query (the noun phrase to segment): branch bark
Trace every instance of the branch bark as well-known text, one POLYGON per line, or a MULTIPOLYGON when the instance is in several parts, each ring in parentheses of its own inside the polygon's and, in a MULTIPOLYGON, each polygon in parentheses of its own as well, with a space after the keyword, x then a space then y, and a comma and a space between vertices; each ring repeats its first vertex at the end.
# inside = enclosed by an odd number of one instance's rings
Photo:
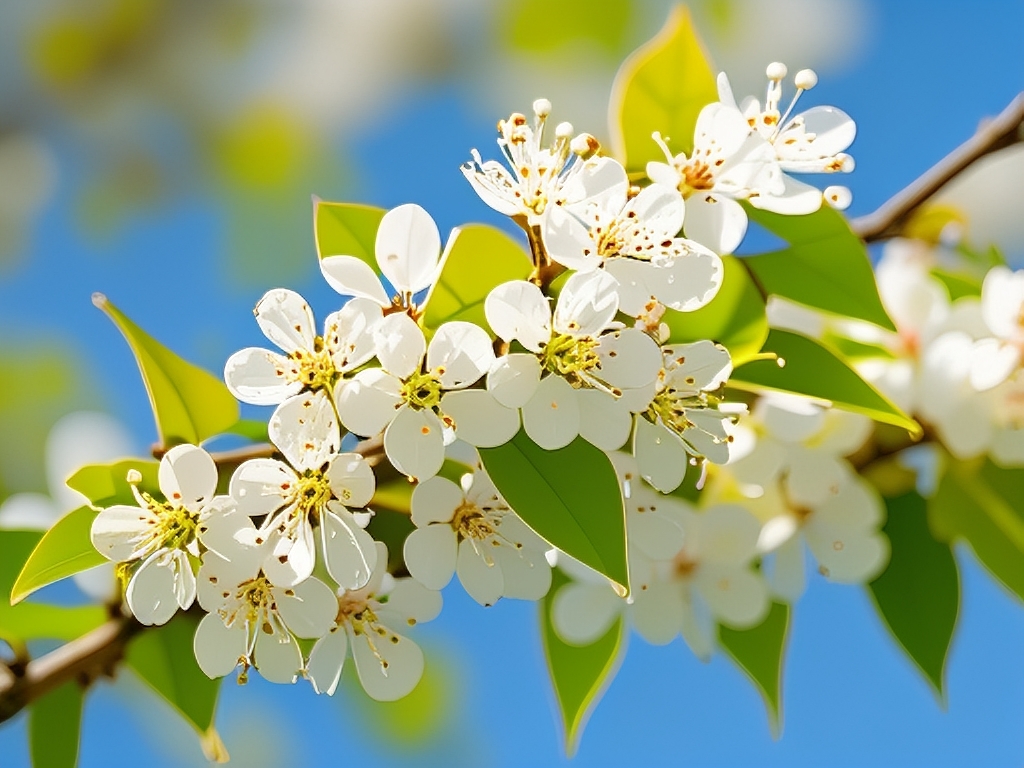
POLYGON ((857 218, 851 222, 852 230, 868 243, 888 239, 899 235, 913 213, 968 167, 986 155, 1024 141, 1024 93, 1020 93, 997 117, 983 122, 974 136, 962 144, 912 183, 888 200, 873 213, 857 218))

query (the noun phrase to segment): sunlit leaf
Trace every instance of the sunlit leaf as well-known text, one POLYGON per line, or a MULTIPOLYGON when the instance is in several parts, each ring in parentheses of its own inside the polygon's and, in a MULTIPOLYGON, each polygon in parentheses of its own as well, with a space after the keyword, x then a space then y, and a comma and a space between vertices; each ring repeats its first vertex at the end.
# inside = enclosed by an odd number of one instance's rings
POLYGON ((964 297, 977 297, 981 295, 982 281, 973 275, 954 272, 934 267, 931 271, 931 275, 940 281, 946 289, 951 302, 964 297))
POLYGON ((764 301, 740 260, 731 256, 723 256, 724 272, 723 283, 718 293, 710 303, 698 310, 684 313, 667 310, 662 320, 670 327, 669 343, 684 343, 710 339, 728 348, 735 366, 759 353, 768 334, 768 325, 764 301))
POLYGON ((138 486, 139 490, 155 495, 160 494, 158 482, 158 462, 144 459, 126 459, 115 463, 88 465, 77 470, 66 482, 69 487, 85 496, 95 507, 107 507, 117 504, 137 505, 127 480, 129 471, 134 470, 140 473, 142 478, 138 486))
POLYGON ((627 589, 629 584, 626 560, 626 540, 623 503, 615 470, 606 454, 580 437, 559 450, 547 451, 536 444, 521 430, 512 440, 502 446, 478 449, 485 469, 504 498, 526 523, 551 544, 627 589))
POLYGON ((377 230, 385 213, 384 209, 359 204, 326 202, 314 199, 314 232, 318 257, 322 259, 330 256, 345 255, 357 257, 367 263, 376 271, 375 245, 377 230))
POLYGON ((70 680, 33 702, 29 709, 28 731, 32 764, 34 768, 73 768, 77 766, 84 695, 84 691, 77 680, 70 680))
POLYGON ((140 369, 151 403, 161 444, 166 447, 181 443, 196 443, 229 429, 239 418, 238 403, 221 380, 203 369, 184 360, 151 337, 129 319, 102 294, 93 294, 93 303, 109 316, 129 343, 140 369))
POLYGON ((764 351, 776 354, 779 360, 768 359, 754 360, 737 367, 729 381, 730 387, 756 392, 766 390, 792 393, 829 401, 837 407, 866 415, 878 421, 900 427, 916 434, 921 430, 918 425, 833 353, 816 341, 796 333, 772 328, 764 345, 764 351))
POLYGON ((483 225, 468 225, 452 231, 442 259, 440 275, 428 294, 423 322, 427 328, 435 329, 444 322, 455 320, 472 322, 484 328, 488 327, 484 311, 484 301, 489 293, 496 285, 512 280, 528 278, 533 266, 522 246, 508 235, 495 228, 483 225))
POLYGON ((783 297, 804 305, 838 315, 860 319, 890 330, 896 330, 881 302, 870 261, 864 244, 852 231, 842 214, 824 204, 816 213, 799 216, 789 216, 767 212, 747 205, 746 209, 750 219, 789 243, 788 248, 765 254, 745 257, 745 261, 767 293, 783 297))
POLYGON ((881 617, 895 639, 926 678, 941 699, 944 695, 945 664, 958 617, 960 592, 958 570, 950 546, 935 539, 928 525, 926 499, 913 491, 897 497, 885 499, 888 515, 884 531, 890 540, 891 550, 889 563, 885 571, 869 584, 869 590, 881 617))
POLYGON ((33 592, 54 582, 109 561, 92 546, 90 531, 96 512, 86 505, 70 512, 58 521, 45 533, 23 567, 11 591, 11 603, 16 604, 33 592))
POLYGON ((719 626, 719 642, 725 652, 748 677, 760 693, 765 704, 772 733, 777 739, 782 729, 782 682, 784 661, 788 643, 790 609, 788 605, 776 602, 763 622, 759 625, 750 629, 738 630, 723 626, 719 626))
POLYGON ((566 752, 570 757, 575 753, 587 719, 614 676, 624 651, 625 638, 624 623, 621 615, 604 635, 592 643, 584 646, 571 645, 562 640, 553 624, 552 612, 556 593, 571 580, 559 568, 552 571, 552 585, 547 595, 539 605, 542 639, 549 673, 563 722, 566 752))

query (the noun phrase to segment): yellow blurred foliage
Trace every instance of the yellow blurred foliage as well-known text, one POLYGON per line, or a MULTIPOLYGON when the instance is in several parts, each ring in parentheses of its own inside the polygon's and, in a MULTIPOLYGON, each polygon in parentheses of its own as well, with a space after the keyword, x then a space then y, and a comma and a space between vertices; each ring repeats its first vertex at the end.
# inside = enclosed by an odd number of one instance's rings
POLYGON ((308 169, 315 140, 302 123, 290 117, 279 104, 258 104, 243 111, 229 128, 222 133, 214 143, 213 149, 217 166, 223 180, 229 187, 256 188, 268 189, 292 184, 308 169))

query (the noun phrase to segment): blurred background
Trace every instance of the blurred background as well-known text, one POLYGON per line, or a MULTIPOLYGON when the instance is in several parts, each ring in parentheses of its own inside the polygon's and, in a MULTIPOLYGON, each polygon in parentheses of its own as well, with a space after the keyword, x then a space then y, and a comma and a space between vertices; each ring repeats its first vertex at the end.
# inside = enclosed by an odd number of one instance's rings
MULTIPOLYGON (((493 158, 496 120, 544 95, 554 103, 554 116, 606 140, 608 94, 618 63, 662 25, 671 4, 661 0, 220 0, 18 0, 0 5, 0 498, 31 491, 62 505, 61 478, 83 457, 147 451, 155 433, 139 374, 121 337, 89 300, 98 289, 170 348, 218 373, 233 350, 263 342, 250 310, 266 289, 282 285, 304 293, 320 317, 337 307, 337 297, 320 279, 313 245, 311 196, 386 206, 415 201, 428 209, 444 232, 469 220, 508 225, 478 200, 457 169, 473 147, 493 158)), ((963 606, 948 672, 948 703, 940 703, 890 640, 863 590, 814 581, 796 610, 785 677, 785 726, 781 740, 773 742, 758 695, 723 657, 703 665, 679 642, 653 648, 634 637, 622 667, 590 722, 573 765, 1020 765, 1024 755, 1024 611, 961 551, 963 606)), ((768 61, 817 69, 821 83, 802 103, 838 105, 858 121, 851 215, 868 213, 969 136, 1024 88, 1024 3, 854 0, 694 0, 690 6, 716 66, 729 72, 736 93, 761 93, 768 61)), ((429 657, 426 678, 411 698, 389 706, 368 701, 350 673, 335 699, 316 698, 309 686, 223 685, 218 727, 236 766, 328 766, 340 764, 479 766, 559 765, 566 762, 536 626, 536 605, 505 601, 484 611, 454 584, 447 589, 442 617, 415 632, 429 657)), ((80 766, 201 765, 205 762, 191 730, 129 674, 95 686, 86 708, 80 766)), ((961 215, 971 245, 997 244, 1019 265, 1024 254, 1024 153, 1012 149, 990 158, 942 195, 961 215)), ((28 766, 24 715, 0 729, 0 764, 28 766)))

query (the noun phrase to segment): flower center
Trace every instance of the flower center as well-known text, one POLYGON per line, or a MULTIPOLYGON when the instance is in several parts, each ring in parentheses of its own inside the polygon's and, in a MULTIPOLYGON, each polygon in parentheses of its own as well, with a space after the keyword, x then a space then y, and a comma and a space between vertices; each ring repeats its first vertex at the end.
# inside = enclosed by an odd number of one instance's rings
POLYGON ((290 368, 282 373, 290 380, 299 382, 306 388, 313 391, 321 389, 331 391, 339 375, 334 364, 333 358, 325 347, 323 337, 317 336, 314 341, 313 350, 296 349, 289 357, 290 368))
POLYGON ((683 394, 674 389, 664 389, 657 393, 648 407, 647 414, 653 422, 660 421, 674 431, 680 434, 687 429, 695 425, 686 418, 685 409, 690 408, 707 408, 707 401, 700 395, 683 394))
POLYGON ((543 368, 563 377, 575 386, 582 386, 585 377, 579 376, 600 367, 600 359, 596 351, 599 342, 591 337, 575 337, 571 335, 553 332, 551 339, 538 355, 543 368))
POLYGON ((497 531, 496 527, 488 516, 475 504, 469 501, 465 501, 456 508, 451 521, 452 528, 463 539, 483 540, 494 535, 497 531))
POLYGON ((418 410, 434 409, 440 405, 442 390, 442 383, 436 374, 432 372, 426 373, 416 372, 404 381, 401 391, 401 396, 406 403, 418 410))
POLYGON ((294 497, 298 514, 317 517, 323 508, 333 497, 332 490, 324 472, 314 469, 306 469, 298 478, 294 492, 294 497))
POLYGON ((690 558, 688 555, 681 551, 672 559, 672 572, 676 578, 685 579, 692 575, 699 567, 699 563, 690 558))
POLYGON ((708 191, 714 189, 714 174, 710 166, 705 162, 694 158, 678 169, 682 177, 679 186, 680 193, 686 198, 699 191, 708 191))
POLYGON ((146 533, 144 542, 139 546, 140 556, 145 556, 159 549, 183 550, 195 540, 198 523, 198 514, 168 501, 158 502, 148 493, 140 490, 132 483, 132 491, 140 507, 147 508, 158 518, 146 533))

